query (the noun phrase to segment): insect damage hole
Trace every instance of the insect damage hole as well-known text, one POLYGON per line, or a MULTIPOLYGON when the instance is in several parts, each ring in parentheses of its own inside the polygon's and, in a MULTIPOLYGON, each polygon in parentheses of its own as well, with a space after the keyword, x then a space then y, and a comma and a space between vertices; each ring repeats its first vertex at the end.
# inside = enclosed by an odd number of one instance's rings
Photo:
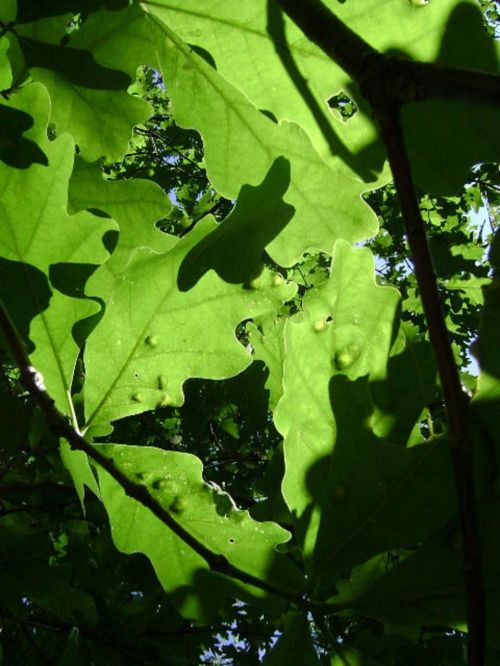
POLYGON ((342 90, 339 93, 331 97, 327 100, 327 104, 331 111, 335 115, 340 119, 346 122, 356 114, 358 110, 357 104, 342 90))

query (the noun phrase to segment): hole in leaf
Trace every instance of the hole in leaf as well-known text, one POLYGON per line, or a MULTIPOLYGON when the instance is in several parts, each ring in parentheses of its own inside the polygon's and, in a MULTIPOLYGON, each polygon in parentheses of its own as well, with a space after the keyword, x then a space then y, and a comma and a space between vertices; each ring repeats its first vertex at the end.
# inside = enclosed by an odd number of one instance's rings
POLYGON ((339 93, 331 97, 327 100, 327 104, 334 114, 336 114, 342 121, 347 121, 357 113, 358 109, 356 104, 344 91, 340 91, 339 93))

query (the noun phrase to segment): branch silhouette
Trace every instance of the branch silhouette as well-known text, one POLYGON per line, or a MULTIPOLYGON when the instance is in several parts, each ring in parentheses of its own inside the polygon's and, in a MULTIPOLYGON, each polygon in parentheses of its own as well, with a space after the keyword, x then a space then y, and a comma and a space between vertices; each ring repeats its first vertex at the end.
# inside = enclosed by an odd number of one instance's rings
POLYGON ((44 415, 51 430, 54 434, 67 440, 72 449, 84 452, 95 463, 104 469, 114 480, 118 482, 127 495, 149 510, 178 537, 203 558, 212 571, 223 574, 283 599, 306 611, 333 614, 336 610, 335 605, 317 603, 306 598, 275 587, 265 581, 234 566, 222 555, 214 553, 201 542, 190 534, 161 504, 148 490, 146 486, 130 480, 121 470, 116 467, 112 459, 103 454, 97 447, 89 443, 71 424, 64 414, 57 409, 54 401, 43 385, 43 379, 32 365, 21 340, 6 308, 0 299, 0 327, 11 349, 14 360, 20 372, 21 382, 44 415))
POLYGON ((468 628, 468 658, 470 666, 480 666, 484 663, 485 623, 485 598, 473 466, 473 441, 468 431, 467 414, 468 398, 462 388, 446 324, 424 223, 422 219, 400 122, 400 110, 404 104, 421 101, 433 97, 500 104, 500 76, 459 68, 405 60, 381 54, 351 30, 318 0, 277 0, 278 4, 306 35, 355 80, 371 107, 385 145, 399 200, 417 282, 429 330, 429 335, 435 354, 445 402, 449 429, 449 443, 457 497, 463 546, 468 628))

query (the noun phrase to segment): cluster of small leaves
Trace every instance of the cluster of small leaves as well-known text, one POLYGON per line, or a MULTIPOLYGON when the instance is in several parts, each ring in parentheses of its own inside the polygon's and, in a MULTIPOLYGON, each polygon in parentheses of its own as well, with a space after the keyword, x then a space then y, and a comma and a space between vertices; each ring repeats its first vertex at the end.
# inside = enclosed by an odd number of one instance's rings
MULTIPOLYGON (((446 316, 447 327, 454 343, 458 362, 463 369, 462 380, 473 390, 467 371, 471 361, 470 347, 479 329, 480 313, 483 302, 482 289, 488 282, 489 267, 485 260, 496 230, 495 223, 488 209, 495 206, 495 192, 494 178, 497 167, 493 167, 489 172, 483 167, 483 180, 481 184, 475 176, 460 195, 455 197, 435 197, 423 195, 420 202, 420 209, 427 226, 427 232, 446 316)), ((370 247, 379 259, 378 274, 383 283, 392 284, 398 287, 403 297, 403 319, 412 323, 420 334, 425 334, 426 326, 415 277, 413 264, 409 255, 402 222, 397 206, 395 188, 390 185, 372 192, 367 200, 377 213, 381 222, 381 231, 370 243, 370 247)))

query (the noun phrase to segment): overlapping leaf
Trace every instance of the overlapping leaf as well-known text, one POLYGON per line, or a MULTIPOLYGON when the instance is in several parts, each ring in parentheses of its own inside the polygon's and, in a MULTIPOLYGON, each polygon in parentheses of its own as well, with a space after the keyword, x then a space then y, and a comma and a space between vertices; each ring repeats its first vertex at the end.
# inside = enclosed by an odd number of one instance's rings
POLYGON ((121 159, 126 151, 133 127, 147 119, 152 111, 145 101, 126 93, 138 66, 142 61, 133 50, 123 48, 123 27, 143 18, 142 12, 135 7, 116 12, 103 11, 92 14, 81 28, 68 37, 65 29, 73 13, 21 23, 16 28, 16 34, 32 79, 43 83, 49 91, 52 100, 51 119, 58 133, 69 131, 73 136, 84 158, 91 161, 104 157, 112 160, 121 159))
MULTIPOLYGON (((115 284, 102 321, 88 342, 86 353, 87 376, 86 387, 86 410, 88 425, 102 424, 121 417, 161 406, 183 404, 182 383, 190 377, 225 378, 241 372, 251 361, 251 357, 234 335, 235 326, 243 320, 276 308, 295 293, 295 288, 265 269, 259 276, 255 271, 263 268, 258 257, 263 248, 258 234, 249 237, 247 229, 257 210, 271 208, 275 216, 272 224, 284 225, 289 218, 289 207, 281 201, 288 184, 285 173, 273 171, 259 188, 247 188, 241 203, 224 225, 218 227, 211 218, 205 218, 167 253, 159 254, 142 247, 136 249, 124 273, 115 276, 115 284)), ((90 288, 102 282, 99 270, 90 283, 90 288)))
MULTIPOLYGON (((210 0, 201 6, 197 0, 162 0, 144 4, 187 41, 207 50, 215 62, 218 71, 253 101, 258 108, 271 112, 277 119, 292 119, 305 128, 322 156, 333 155, 367 179, 381 168, 381 147, 377 144, 376 131, 357 88, 345 73, 302 34, 288 18, 283 16, 273 1, 262 0, 241 6, 229 1, 210 0), (346 123, 335 120, 326 101, 341 90, 353 95, 364 111, 346 123)), ((481 14, 475 2, 450 0, 425 3, 371 0, 364 2, 362 11, 353 3, 341 4, 334 0, 324 2, 350 28, 381 52, 401 52, 416 59, 489 71, 498 71, 498 46, 489 37, 483 27, 481 14)), ((416 178, 421 186, 433 192, 450 193, 460 187, 470 167, 479 160, 497 159, 500 149, 498 138, 496 109, 440 100, 417 105, 404 111, 404 123, 416 178)))
POLYGON ((203 135, 208 176, 216 189, 227 198, 234 199, 244 183, 255 185, 261 181, 277 159, 283 157, 290 161, 291 179, 286 201, 294 207, 296 212, 294 218, 280 234, 268 244, 267 250, 278 264, 293 265, 309 247, 330 253, 336 239, 341 238, 353 242, 367 237, 376 232, 376 220, 359 196, 366 187, 355 178, 330 168, 314 149, 306 133, 294 123, 283 122, 278 125, 258 111, 241 92, 232 86, 179 38, 167 25, 152 19, 152 38, 158 42, 158 60, 171 97, 176 120, 180 125, 197 129, 203 135))
MULTIPOLYGON (((375 576, 372 585, 353 602, 353 606, 370 616, 396 624, 440 624, 462 627, 466 619, 465 587, 463 573, 463 557, 460 530, 454 521, 431 538, 413 555, 402 562, 384 576, 375 576)), ((485 584, 488 600, 488 641, 496 647, 500 647, 497 630, 500 614, 500 608, 498 590, 500 577, 500 546, 498 538, 498 498, 491 498, 483 501, 479 508, 482 525, 481 537, 485 584)))
POLYGON ((89 164, 77 157, 70 182, 69 193, 69 210, 74 213, 87 209, 108 214, 116 221, 119 227, 118 239, 109 239, 110 244, 114 246, 112 256, 94 277, 92 285, 95 292, 105 303, 110 299, 115 285, 127 271, 128 264, 133 261, 133 256, 138 248, 144 249, 149 248, 154 254, 164 254, 175 246, 177 239, 156 229, 155 223, 168 216, 171 210, 171 202, 158 185, 149 181, 138 179, 123 181, 104 180, 98 163, 89 164))
POLYGON ((254 357, 259 360, 264 362, 269 372, 269 375, 266 382, 266 387, 269 392, 269 409, 273 412, 282 395, 282 379, 284 356, 284 328, 286 320, 284 317, 278 318, 273 312, 261 318, 254 324, 249 325, 248 330, 250 343, 253 348, 254 357))
MULTIPOLYGON (((176 522, 213 553, 222 555, 234 566, 281 589, 291 592, 298 592, 303 584, 303 577, 292 562, 276 551, 276 547, 289 539, 289 534, 275 523, 260 523, 253 520, 246 511, 238 510, 229 495, 203 482, 201 461, 193 455, 159 449, 118 445, 110 445, 103 450, 113 459, 114 465, 135 482, 143 484, 151 495, 169 512, 176 522)), ((173 600, 185 616, 200 619, 216 615, 218 607, 228 592, 234 595, 234 590, 227 588, 223 578, 210 576, 207 562, 137 501, 127 498, 121 486, 103 470, 99 474, 102 497, 110 518, 115 544, 125 553, 142 552, 149 557, 164 589, 173 595, 173 600)))
POLYGON ((329 461, 320 461, 308 476, 309 485, 322 509, 321 519, 315 551, 315 570, 327 575, 362 562, 377 553, 419 542, 441 526, 457 509, 448 451, 444 440, 405 448, 375 437, 370 428, 370 396, 366 379, 350 382, 339 376, 332 379, 330 390, 337 431, 334 451, 329 461), (317 484, 323 474, 327 474, 327 484, 319 490, 317 484), (327 468, 319 473, 320 465, 327 468))
MULTIPOLYGON (((22 135, 27 164, 32 163, 24 169, 1 165, 0 170, 2 229, 0 252, 5 260, 19 262, 19 279, 23 280, 25 291, 25 308, 34 320, 31 327, 31 339, 35 346, 33 361, 44 376, 45 384, 58 405, 65 413, 70 409, 68 397, 78 346, 72 335, 72 325, 99 309, 96 304, 82 297, 85 280, 80 271, 85 264, 90 268, 108 257, 102 241, 105 232, 115 227, 113 221, 96 218, 85 212, 71 217, 66 211, 68 183, 74 160, 74 143, 68 135, 51 142, 45 137, 50 99, 41 84, 32 84, 14 95, 4 106, 33 116, 35 124, 22 135), (64 272, 65 282, 59 278, 64 272)), ((27 332, 28 321, 21 320, 16 324, 27 332)), ((12 301, 13 293, 9 290, 4 296, 8 304, 12 301)))
POLYGON ((9 42, 5 36, 0 39, 0 90, 4 90, 8 89, 11 85, 12 81, 12 72, 11 68, 10 63, 7 57, 7 52, 9 48, 9 42))
POLYGON ((304 301, 304 312, 290 318, 285 327, 285 358, 283 374, 283 396, 277 408, 275 419, 278 428, 285 438, 286 474, 283 483, 284 498, 297 519, 302 539, 307 532, 312 542, 305 544, 306 553, 311 553, 319 519, 318 507, 315 503, 311 486, 307 486, 307 477, 313 467, 319 468, 319 477, 315 482, 319 490, 326 484, 327 468, 324 461, 332 453, 336 431, 330 403, 329 384, 332 374, 343 373, 352 379, 368 374, 373 378, 384 379, 399 299, 395 289, 376 287, 373 275, 373 259, 368 249, 351 249, 347 243, 339 242, 335 246, 331 278, 324 286, 308 293, 304 301))

